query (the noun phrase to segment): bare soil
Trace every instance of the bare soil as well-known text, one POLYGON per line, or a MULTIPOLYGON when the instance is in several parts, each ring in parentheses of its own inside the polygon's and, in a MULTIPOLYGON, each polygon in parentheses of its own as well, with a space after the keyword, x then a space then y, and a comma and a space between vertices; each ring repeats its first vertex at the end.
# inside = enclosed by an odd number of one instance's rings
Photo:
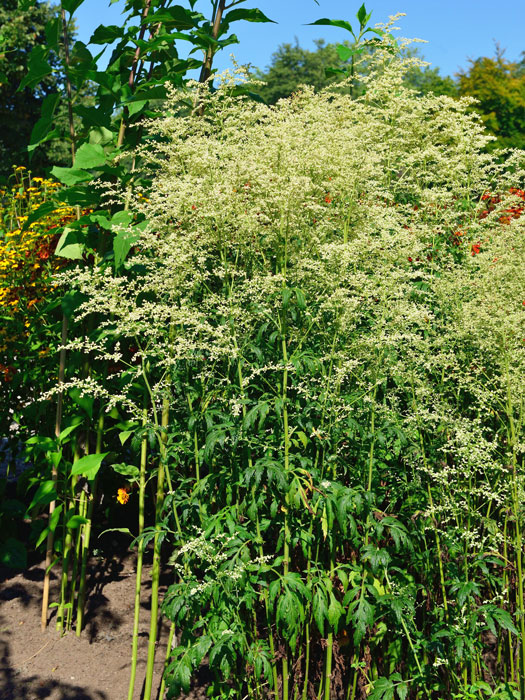
MULTIPOLYGON (((94 558, 90 561, 85 629, 79 639, 72 631, 60 637, 55 624, 56 608, 50 608, 48 628, 42 633, 40 625, 42 585, 44 574, 43 562, 37 563, 21 573, 13 573, 3 569, 0 574, 0 700, 126 700, 128 691, 132 635, 135 580, 134 557, 128 552, 121 557, 111 556, 94 558)), ((150 618, 150 566, 144 568, 137 675, 134 700, 139 700, 142 696, 150 618)), ((161 627, 157 647, 153 698, 157 696, 166 650, 168 627, 165 622, 161 627)), ((58 571, 53 574, 50 600, 57 600, 58 571)), ((205 697, 205 689, 201 688, 191 695, 194 699, 205 697)))

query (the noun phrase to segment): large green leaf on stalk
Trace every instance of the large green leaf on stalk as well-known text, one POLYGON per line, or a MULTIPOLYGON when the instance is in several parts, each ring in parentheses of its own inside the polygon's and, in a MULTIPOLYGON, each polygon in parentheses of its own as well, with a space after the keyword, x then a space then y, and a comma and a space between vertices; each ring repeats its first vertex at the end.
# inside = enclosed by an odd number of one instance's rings
POLYGON ((66 227, 63 232, 59 240, 55 251, 55 255, 66 258, 71 260, 76 259, 82 259, 84 250, 83 234, 77 229, 66 227))
MULTIPOLYGON (((34 126, 31 133, 28 149, 30 153, 35 149, 44 141, 48 140, 49 133, 53 124, 55 111, 60 101, 60 95, 56 93, 45 97, 42 104, 41 112, 41 116, 34 126)), ((58 134, 57 129, 54 133, 58 134)))
POLYGON ((76 153, 75 160, 75 168, 86 169, 91 169, 98 168, 106 164, 106 155, 102 146, 98 144, 84 143, 80 147, 76 153))
POLYGON ((173 27, 180 31, 192 29, 198 26, 200 22, 205 20, 205 17, 200 13, 189 10, 179 5, 172 6, 174 7, 160 9, 144 19, 143 23, 149 25, 153 23, 162 23, 166 28, 173 27))
POLYGON ((85 182, 93 179, 94 175, 84 170, 73 168, 54 166, 51 171, 51 175, 52 175, 66 186, 70 186, 75 185, 81 182, 85 182))
POLYGON ((90 480, 94 479, 98 472, 103 461, 109 453, 101 453, 99 454, 95 454, 87 455, 76 461, 73 465, 71 471, 71 475, 83 475, 90 480))

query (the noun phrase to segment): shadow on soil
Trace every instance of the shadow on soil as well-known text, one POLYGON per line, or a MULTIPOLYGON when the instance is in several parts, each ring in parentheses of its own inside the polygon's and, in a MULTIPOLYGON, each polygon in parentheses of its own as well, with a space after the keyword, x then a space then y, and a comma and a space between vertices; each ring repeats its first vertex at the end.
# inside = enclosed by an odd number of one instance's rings
POLYGON ((82 687, 53 680, 43 680, 35 676, 23 677, 17 670, 13 668, 10 659, 9 643, 0 640, 0 700, 38 700, 52 696, 58 700, 106 700, 106 694, 100 691, 88 692, 82 687))

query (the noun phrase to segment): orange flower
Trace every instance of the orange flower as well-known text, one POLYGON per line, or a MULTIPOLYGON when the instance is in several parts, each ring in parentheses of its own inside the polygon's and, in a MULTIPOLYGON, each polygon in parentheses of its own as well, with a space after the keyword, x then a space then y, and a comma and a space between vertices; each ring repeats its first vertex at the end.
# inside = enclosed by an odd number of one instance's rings
POLYGON ((123 505, 127 503, 129 500, 129 487, 122 487, 118 489, 117 495, 116 497, 119 503, 123 505))

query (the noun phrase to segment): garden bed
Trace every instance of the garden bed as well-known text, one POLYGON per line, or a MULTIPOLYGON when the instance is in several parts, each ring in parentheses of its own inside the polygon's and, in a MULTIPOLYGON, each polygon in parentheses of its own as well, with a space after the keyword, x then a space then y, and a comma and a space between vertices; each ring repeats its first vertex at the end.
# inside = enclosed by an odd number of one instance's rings
MULTIPOLYGON (((4 700, 33 700, 44 698, 55 700, 122 700, 127 694, 133 621, 133 596, 135 584, 134 558, 126 552, 123 556, 94 557, 91 561, 89 581, 90 591, 87 605, 86 626, 80 639, 72 632, 60 637, 55 628, 55 613, 52 609, 48 628, 42 633, 39 625, 44 563, 38 563, 16 575, 5 570, 0 573, 0 697, 4 700)), ((135 698, 140 699, 147 652, 150 602, 148 598, 150 575, 150 567, 146 566, 143 577, 143 590, 145 594, 139 639, 138 665, 135 698)), ((155 667, 154 692, 158 689, 162 664, 165 657, 168 629, 165 621, 161 628, 155 667)), ((58 576, 52 576, 52 595, 56 593, 58 576)), ((191 694, 193 698, 206 697, 202 691, 191 694)))

